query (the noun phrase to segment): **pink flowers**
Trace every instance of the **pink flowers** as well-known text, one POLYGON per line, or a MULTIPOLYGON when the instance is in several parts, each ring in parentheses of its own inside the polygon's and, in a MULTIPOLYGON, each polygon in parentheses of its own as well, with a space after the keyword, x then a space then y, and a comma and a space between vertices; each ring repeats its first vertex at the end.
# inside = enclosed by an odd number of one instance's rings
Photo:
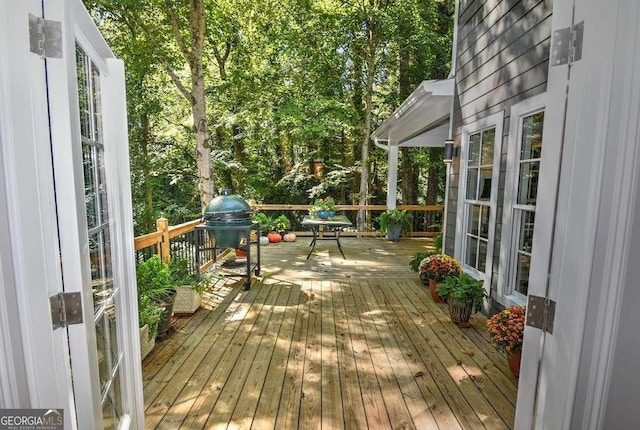
POLYGON ((487 322, 487 329, 490 335, 491 342, 499 348, 503 350, 508 354, 522 349, 523 335, 525 320, 526 307, 520 306, 511 306, 506 308, 492 317, 487 322))
POLYGON ((435 254, 430 256, 429 256, 422 260, 419 266, 419 271, 427 277, 436 281, 441 281, 450 276, 455 277, 459 276, 461 267, 459 262, 453 258, 445 254, 435 254))

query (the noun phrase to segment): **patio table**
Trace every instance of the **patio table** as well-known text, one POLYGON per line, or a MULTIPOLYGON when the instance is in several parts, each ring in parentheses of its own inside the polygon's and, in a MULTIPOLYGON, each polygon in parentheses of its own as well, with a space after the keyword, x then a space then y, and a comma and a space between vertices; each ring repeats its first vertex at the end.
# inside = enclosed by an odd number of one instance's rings
POLYGON ((336 241, 339 250, 344 259, 346 258, 340 243, 340 234, 344 228, 353 226, 352 222, 345 215, 338 215, 327 219, 323 219, 309 216, 305 216, 301 224, 310 229, 313 235, 313 238, 310 244, 310 248, 307 258, 307 261, 314 250, 318 240, 332 240, 336 241), (321 226, 323 229, 323 233, 326 232, 332 233, 332 235, 327 237, 319 235, 321 226))

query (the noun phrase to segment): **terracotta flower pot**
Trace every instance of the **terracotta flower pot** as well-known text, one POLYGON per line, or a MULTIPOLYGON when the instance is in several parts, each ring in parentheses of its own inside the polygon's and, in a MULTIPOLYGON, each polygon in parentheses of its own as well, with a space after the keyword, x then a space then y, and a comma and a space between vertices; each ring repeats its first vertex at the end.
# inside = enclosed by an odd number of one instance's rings
POLYGON ((429 279, 429 285, 431 296, 434 302, 437 303, 442 303, 442 299, 438 294, 436 290, 438 284, 439 284, 443 281, 436 281, 432 279, 429 279))
POLYGON ((517 351, 510 353, 507 354, 507 360, 509 368, 513 374, 517 377, 519 377, 520 368, 521 360, 521 350, 517 350, 517 351))

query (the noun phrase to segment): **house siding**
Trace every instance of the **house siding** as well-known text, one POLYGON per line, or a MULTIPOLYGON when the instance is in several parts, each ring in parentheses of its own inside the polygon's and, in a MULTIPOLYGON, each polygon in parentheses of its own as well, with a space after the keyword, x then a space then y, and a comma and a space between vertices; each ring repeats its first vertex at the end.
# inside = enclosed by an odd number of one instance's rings
MULTIPOLYGON (((500 246, 502 231, 501 227, 506 171, 506 163, 509 146, 508 137, 511 105, 546 91, 551 30, 552 1, 548 0, 460 0, 458 25, 453 122, 454 138, 458 147, 461 143, 462 127, 495 113, 504 111, 504 118, 497 204, 495 237, 493 247, 493 266, 491 280, 491 294, 494 298, 497 289, 500 246)), ((458 157, 452 165, 449 186, 445 252, 454 255, 460 168, 458 157)))

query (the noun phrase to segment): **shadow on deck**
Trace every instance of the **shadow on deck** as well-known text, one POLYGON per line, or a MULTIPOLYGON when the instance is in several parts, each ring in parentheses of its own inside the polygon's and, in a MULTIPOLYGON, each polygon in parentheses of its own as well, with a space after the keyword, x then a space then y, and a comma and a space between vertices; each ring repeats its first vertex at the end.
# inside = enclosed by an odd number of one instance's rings
POLYGON ((157 345, 143 364, 146 428, 190 429, 233 428, 282 429, 294 428, 377 429, 389 428, 450 429, 511 428, 514 421, 517 381, 509 372, 505 358, 486 341, 483 316, 473 316, 473 328, 461 329, 450 322, 445 305, 433 303, 428 293, 407 265, 412 254, 431 245, 430 240, 403 240, 394 244, 381 239, 346 238, 341 241, 348 259, 343 260, 333 242, 321 242, 307 261, 308 239, 302 238, 298 242, 264 246, 261 277, 254 278, 251 291, 243 291, 241 280, 224 280, 206 297, 205 306, 190 317, 176 318, 176 333, 157 345))

